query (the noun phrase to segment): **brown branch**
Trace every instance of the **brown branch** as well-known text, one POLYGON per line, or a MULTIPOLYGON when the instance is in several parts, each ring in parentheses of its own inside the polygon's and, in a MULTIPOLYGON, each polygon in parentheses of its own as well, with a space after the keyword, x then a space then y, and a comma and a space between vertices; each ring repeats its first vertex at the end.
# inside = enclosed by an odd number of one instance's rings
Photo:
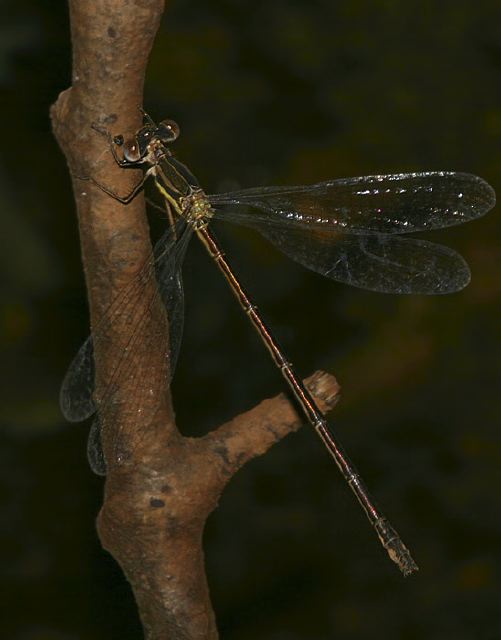
MULTIPOLYGON (((73 85, 60 95, 51 112, 54 132, 66 156, 72 174, 80 228, 83 260, 90 304, 96 368, 96 400, 107 409, 100 412, 103 446, 108 468, 104 502, 97 524, 101 542, 120 564, 132 586, 147 639, 212 639, 218 637, 203 565, 202 536, 206 519, 216 505, 227 482, 246 461, 264 452, 290 432, 298 429, 302 423, 292 404, 283 395, 267 401, 200 439, 183 438, 176 428, 168 384, 168 327, 165 311, 156 295, 156 282, 143 267, 152 255, 143 197, 138 197, 125 207, 84 178, 91 176, 121 194, 128 193, 141 176, 139 172, 122 170, 115 165, 105 139, 90 125, 94 123, 115 133, 132 133, 139 126, 145 68, 163 10, 163 0, 130 3, 123 0, 96 0, 92 2, 70 1, 74 57, 73 85), (131 327, 139 323, 142 330, 131 337, 131 327), (107 401, 110 387, 114 402, 107 401)), ((327 410, 333 407, 339 390, 334 377, 318 372, 307 382, 320 407, 327 410)))
MULTIPOLYGON (((215 508, 226 485, 245 462, 263 453, 289 433, 298 429, 303 422, 293 405, 283 394, 262 403, 202 438, 178 438, 157 459, 155 465, 127 468, 121 473, 110 474, 107 479, 106 500, 99 517, 99 531, 102 544, 120 564, 133 588, 147 639, 198 640, 214 639, 218 637, 204 570, 202 539, 206 519, 215 508)), ((321 407, 327 411, 335 404, 339 389, 334 377, 318 371, 305 382, 321 407)))
MULTIPOLYGON (((276 398, 264 401, 250 411, 242 414, 210 433, 204 438, 209 444, 210 448, 220 454, 225 463, 224 472, 228 475, 232 475, 242 466, 252 458, 263 454, 271 447, 292 431, 298 430, 304 423, 304 419, 298 415, 295 407, 283 394, 276 398)), ((324 372, 319 371, 308 378, 305 382, 317 401, 319 407, 324 413, 332 410, 339 398, 339 387, 334 377, 324 372)))

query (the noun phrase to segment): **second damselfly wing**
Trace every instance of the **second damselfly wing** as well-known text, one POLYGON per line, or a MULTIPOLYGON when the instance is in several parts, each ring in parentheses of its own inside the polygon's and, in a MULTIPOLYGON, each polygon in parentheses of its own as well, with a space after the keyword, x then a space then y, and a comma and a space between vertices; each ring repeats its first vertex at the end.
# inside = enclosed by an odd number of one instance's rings
POLYGON ((136 275, 113 301, 92 333, 80 348, 67 371, 60 392, 60 405, 65 418, 71 422, 78 422, 94 416, 88 439, 88 457, 91 468, 98 475, 106 475, 106 464, 101 447, 101 430, 107 416, 107 409, 113 406, 115 396, 119 386, 127 378, 134 388, 134 395, 128 399, 128 411, 140 414, 142 420, 149 420, 157 408, 149 402, 149 414, 143 398, 149 393, 148 385, 155 388, 168 383, 175 369, 183 331, 184 309, 184 299, 181 275, 181 264, 191 231, 181 219, 174 227, 167 230, 157 243, 151 255, 136 275), (106 385, 99 399, 94 398, 95 382, 94 347, 107 349, 112 365, 106 385), (147 376, 138 363, 137 344, 146 351, 152 350, 163 363, 154 368, 146 364, 147 376), (157 306, 159 296, 166 311, 164 321, 168 323, 169 342, 165 343, 165 326, 157 319, 152 323, 152 315, 157 306), (119 339, 110 340, 109 331, 111 326, 115 327, 119 339), (158 287, 152 282, 155 278, 161 283, 158 287))
MULTIPOLYGON (((116 348, 109 384, 98 400, 99 421, 94 421, 88 455, 94 470, 99 473, 107 471, 100 444, 100 431, 121 379, 138 380, 139 392, 132 405, 146 420, 144 392, 140 384, 143 365, 130 355, 137 336, 148 330, 148 309, 154 309, 157 295, 161 295, 171 321, 171 339, 174 355, 162 374, 166 379, 172 374, 182 329, 182 292, 180 269, 187 243, 192 233, 196 234, 218 266, 268 349, 307 418, 333 457, 392 559, 406 575, 417 568, 408 551, 394 530, 375 505, 358 473, 329 429, 326 421, 239 281, 209 227, 212 218, 243 224, 255 228, 288 256, 309 268, 335 280, 370 290, 392 293, 441 294, 459 290, 469 282, 469 268, 459 254, 444 246, 404 236, 411 232, 438 229, 463 223, 481 216, 493 206, 495 199, 493 189, 480 178, 469 174, 446 172, 411 173, 343 179, 296 187, 264 187, 208 196, 203 192, 193 174, 173 156, 168 145, 178 137, 179 129, 173 121, 165 121, 157 125, 145 114, 146 124, 127 144, 120 135, 112 139, 112 150, 117 163, 124 168, 143 165, 146 169, 143 180, 132 193, 122 197, 102 185, 97 185, 121 202, 129 202, 151 175, 169 210, 170 229, 157 245, 150 260, 114 303, 92 335, 94 343, 105 338, 106 326, 130 315, 141 296, 141 283, 151 281, 156 266, 157 287, 150 288, 145 306, 141 297, 142 311, 131 325, 124 343, 116 348)), ((66 416, 73 421, 87 417, 95 410, 93 395, 92 343, 88 339, 71 365, 61 390, 61 405, 66 416)), ((119 463, 118 453, 111 462, 119 463)))

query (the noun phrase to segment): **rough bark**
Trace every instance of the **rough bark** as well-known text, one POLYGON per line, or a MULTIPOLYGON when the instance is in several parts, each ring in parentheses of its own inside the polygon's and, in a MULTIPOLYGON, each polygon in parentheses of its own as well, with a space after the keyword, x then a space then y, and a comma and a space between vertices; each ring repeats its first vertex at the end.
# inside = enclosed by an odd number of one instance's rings
MULTIPOLYGON (((142 176, 139 171, 124 171, 115 164, 106 141, 91 125, 130 135, 140 126, 143 82, 148 58, 164 7, 164 1, 96 0, 92 2, 69 1, 74 55, 72 86, 61 94, 51 111, 54 133, 66 156, 73 179, 93 331, 101 338, 95 340, 96 396, 101 402, 112 378, 115 383, 112 407, 101 417, 103 446, 108 465, 104 501, 98 520, 98 532, 103 545, 119 563, 132 586, 147 639, 189 640, 218 638, 204 570, 202 539, 205 522, 233 474, 253 457, 260 455, 290 432, 300 428, 302 421, 293 405, 284 395, 265 401, 200 439, 184 438, 176 428, 168 384, 168 324, 164 309, 155 293, 155 278, 145 279, 144 266, 152 254, 143 196, 139 196, 125 207, 87 180, 88 176, 122 194, 129 192, 142 176), (141 332, 130 342, 130 326, 142 318, 141 332), (129 354, 118 374, 115 363, 125 348, 129 354)), ((308 386, 322 409, 329 410, 335 403, 339 387, 333 377, 320 372, 308 379, 308 386)))

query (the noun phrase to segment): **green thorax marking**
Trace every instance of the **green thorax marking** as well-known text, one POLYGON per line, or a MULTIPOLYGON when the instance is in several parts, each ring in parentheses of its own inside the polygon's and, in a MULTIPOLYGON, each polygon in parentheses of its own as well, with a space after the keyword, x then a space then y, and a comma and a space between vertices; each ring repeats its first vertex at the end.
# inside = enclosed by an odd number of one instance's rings
POLYGON ((155 177, 155 185, 176 214, 180 217, 184 217, 188 223, 196 227, 204 226, 214 214, 208 198, 196 179, 186 166, 177 160, 167 149, 166 154, 155 162, 153 173, 155 177))

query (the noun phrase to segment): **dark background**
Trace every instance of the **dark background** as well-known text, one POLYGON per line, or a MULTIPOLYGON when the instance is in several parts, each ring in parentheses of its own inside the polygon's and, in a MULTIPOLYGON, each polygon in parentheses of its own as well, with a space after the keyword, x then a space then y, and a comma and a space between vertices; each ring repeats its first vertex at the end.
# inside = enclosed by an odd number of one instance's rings
MULTIPOLYGON (((319 367, 336 373, 343 387, 343 400, 333 416, 338 432, 381 504, 413 552, 422 570, 405 581, 385 554, 322 446, 306 427, 239 472, 209 522, 206 534, 207 568, 220 631, 225 640, 427 639, 500 639, 500 402, 500 215, 494 210, 484 220, 432 235, 462 252, 472 267, 473 279, 466 291, 446 297, 396 297, 355 290, 304 271, 250 232, 222 228, 218 234, 299 371, 307 375, 319 367)), ((184 131, 176 150, 210 192, 241 185, 306 183, 334 177, 399 171, 445 169, 479 173, 501 193, 501 8, 498 1, 413 2, 345 0, 187 1, 168 6, 147 75, 145 105, 155 118, 175 117, 184 131)), ((0 338, 2 352, 0 462, 1 637, 11 640, 139 639, 141 631, 130 589, 112 559, 99 546, 93 524, 101 502, 102 480, 90 474, 85 457, 87 425, 66 425, 58 410, 58 388, 68 363, 89 329, 73 201, 64 160, 49 130, 48 108, 70 81, 70 43, 66 2, 4 2, 0 24, 1 146, 0 186, 2 287, 0 338)), ((174 387, 175 409, 184 433, 202 433, 283 388, 278 375, 216 270, 194 242, 184 267, 187 302, 185 336, 174 387)))

